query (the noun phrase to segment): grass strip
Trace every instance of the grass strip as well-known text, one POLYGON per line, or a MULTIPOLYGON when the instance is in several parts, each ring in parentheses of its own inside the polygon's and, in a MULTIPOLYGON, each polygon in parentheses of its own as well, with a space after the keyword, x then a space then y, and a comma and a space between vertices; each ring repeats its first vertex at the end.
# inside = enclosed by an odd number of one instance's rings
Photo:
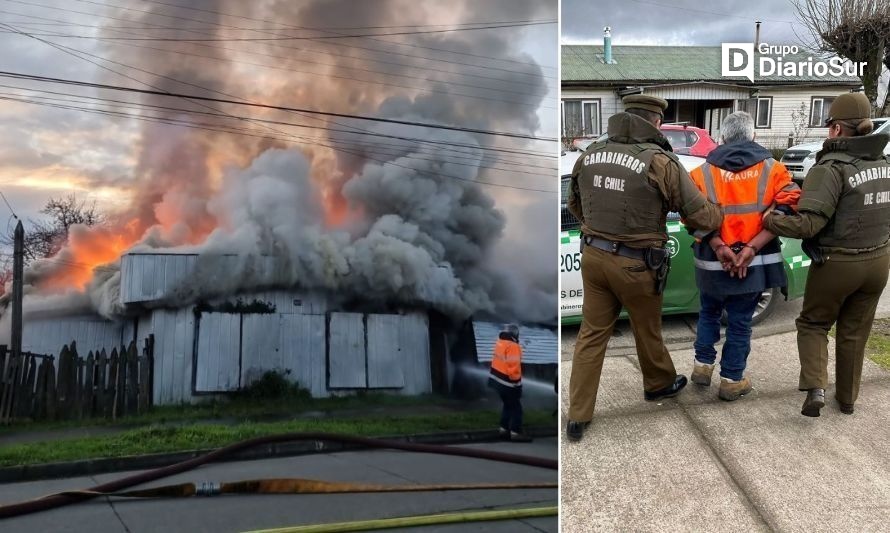
MULTIPOLYGON (((232 424, 202 423, 175 427, 154 425, 121 431, 117 434, 10 445, 0 448, 0 467, 147 454, 172 452, 221 447, 245 439, 287 432, 324 432, 345 433, 366 436, 383 436, 491 429, 498 427, 498 413, 485 411, 396 417, 388 416, 369 416, 341 419, 298 419, 274 422, 244 422, 232 424)), ((551 410, 526 410, 524 424, 534 426, 554 424, 551 410)))

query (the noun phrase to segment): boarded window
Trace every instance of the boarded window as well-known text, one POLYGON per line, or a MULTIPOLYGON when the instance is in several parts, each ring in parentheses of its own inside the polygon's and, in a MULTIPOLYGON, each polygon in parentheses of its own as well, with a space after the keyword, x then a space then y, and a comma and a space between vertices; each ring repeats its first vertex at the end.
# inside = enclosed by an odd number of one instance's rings
POLYGON ((405 380, 403 368, 404 362, 399 334, 402 323, 402 317, 398 315, 386 315, 374 314, 367 317, 367 354, 368 388, 401 388, 405 386, 405 380))
POLYGON ((238 390, 240 383, 240 348, 241 314, 207 312, 201 315, 199 324, 195 376, 195 392, 221 392, 238 390))
POLYGON ((330 318, 329 341, 329 375, 328 384, 330 388, 367 388, 367 382, 365 333, 363 315, 356 313, 331 313, 330 318))

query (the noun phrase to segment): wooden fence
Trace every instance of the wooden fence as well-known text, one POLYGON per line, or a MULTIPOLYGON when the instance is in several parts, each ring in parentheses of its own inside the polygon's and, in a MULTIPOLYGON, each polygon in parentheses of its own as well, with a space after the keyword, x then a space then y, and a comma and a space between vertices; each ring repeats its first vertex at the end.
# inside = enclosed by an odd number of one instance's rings
POLYGON ((14 420, 73 420, 92 417, 105 417, 114 419, 120 416, 145 412, 152 404, 153 358, 154 338, 151 334, 144 342, 141 355, 135 341, 127 347, 113 348, 109 356, 104 349, 96 353, 90 352, 85 358, 78 355, 75 342, 63 347, 58 357, 58 369, 55 364, 56 357, 26 352, 16 358, 4 345, 0 345, 0 423, 7 424, 14 420))

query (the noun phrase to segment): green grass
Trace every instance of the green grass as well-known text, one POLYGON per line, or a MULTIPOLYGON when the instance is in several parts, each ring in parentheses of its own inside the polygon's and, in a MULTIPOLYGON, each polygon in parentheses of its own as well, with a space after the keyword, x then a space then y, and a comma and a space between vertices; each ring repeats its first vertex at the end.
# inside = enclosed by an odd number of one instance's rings
MULTIPOLYGON (((873 325, 872 330, 868 339, 865 352, 867 357, 875 363, 886 370, 890 370, 890 319, 875 319, 873 325)), ((836 327, 832 327, 829 333, 829 337, 836 338, 836 327)))
POLYGON ((876 320, 866 346, 866 353, 871 360, 880 366, 885 369, 890 370, 890 319, 880 319, 876 320))
POLYGON ((271 399, 266 397, 245 395, 219 399, 213 399, 197 404, 155 406, 147 413, 114 419, 94 418, 86 420, 19 422, 6 426, 0 426, 0 434, 27 431, 50 430, 89 426, 111 426, 134 427, 153 424, 182 423, 219 419, 245 421, 291 417, 308 412, 334 413, 338 411, 365 410, 381 407, 415 407, 435 405, 449 405, 453 402, 440 396, 429 395, 410 397, 373 393, 348 396, 314 399, 298 394, 271 399))
MULTIPOLYGON (((319 431, 371 436, 379 436, 497 428, 498 416, 497 411, 472 411, 468 412, 395 417, 391 416, 368 416, 338 419, 301 419, 266 423, 248 422, 233 424, 195 424, 177 427, 152 425, 129 430, 113 435, 49 441, 0 447, 0 466, 26 465, 75 460, 215 448, 250 438, 288 432, 319 431)), ((530 426, 550 425, 554 423, 551 410, 526 410, 525 423, 530 426)))

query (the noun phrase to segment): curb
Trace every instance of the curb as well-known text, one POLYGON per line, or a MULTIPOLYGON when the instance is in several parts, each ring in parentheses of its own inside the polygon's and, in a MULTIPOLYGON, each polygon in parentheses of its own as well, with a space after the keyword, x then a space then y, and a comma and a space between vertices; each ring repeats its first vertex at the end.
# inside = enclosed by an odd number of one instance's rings
MULTIPOLYGON (((106 458, 102 458, 63 462, 6 467, 0 468, 0 484, 51 479, 86 476, 123 471, 152 469, 167 466, 203 455, 214 450, 214 448, 177 452, 106 458)), ((219 461, 226 462, 306 455, 366 449, 358 445, 335 443, 326 443, 319 441, 300 441, 298 442, 271 444, 244 450, 219 461)), ((466 444, 499 441, 497 430, 479 430, 466 432, 456 432, 378 437, 381 439, 426 444, 466 444)), ((557 433, 557 426, 540 426, 527 428, 527 433, 535 438, 555 437, 557 433)))

